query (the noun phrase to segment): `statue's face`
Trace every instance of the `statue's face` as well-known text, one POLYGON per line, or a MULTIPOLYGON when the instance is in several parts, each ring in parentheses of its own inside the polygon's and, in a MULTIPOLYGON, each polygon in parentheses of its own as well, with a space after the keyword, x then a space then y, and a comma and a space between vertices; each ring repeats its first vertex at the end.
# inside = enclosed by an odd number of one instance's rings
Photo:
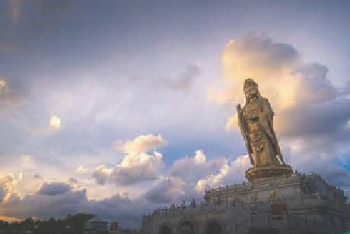
POLYGON ((258 87, 250 86, 249 86, 244 90, 245 94, 245 95, 248 100, 253 99, 258 99, 259 97, 259 92, 257 88, 258 87))

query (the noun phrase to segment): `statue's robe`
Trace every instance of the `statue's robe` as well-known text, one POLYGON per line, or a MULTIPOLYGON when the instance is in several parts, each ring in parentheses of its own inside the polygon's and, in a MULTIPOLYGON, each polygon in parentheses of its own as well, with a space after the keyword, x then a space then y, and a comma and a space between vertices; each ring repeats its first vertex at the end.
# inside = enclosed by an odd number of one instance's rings
POLYGON ((273 119, 274 113, 269 102, 266 98, 261 97, 251 101, 246 104, 243 109, 243 115, 246 125, 247 135, 249 138, 249 145, 252 151, 255 163, 255 166, 281 165, 281 162, 277 158, 277 154, 282 158, 280 150, 275 133, 273 129, 273 119))

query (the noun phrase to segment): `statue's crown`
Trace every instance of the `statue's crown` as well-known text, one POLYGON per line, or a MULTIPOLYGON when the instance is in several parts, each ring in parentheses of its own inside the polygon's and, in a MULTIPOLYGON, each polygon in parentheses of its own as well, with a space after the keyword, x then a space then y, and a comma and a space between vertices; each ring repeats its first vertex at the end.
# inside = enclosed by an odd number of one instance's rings
POLYGON ((258 85, 253 79, 249 78, 245 80, 244 85, 244 90, 248 88, 249 87, 253 86, 254 87, 258 87, 258 85))

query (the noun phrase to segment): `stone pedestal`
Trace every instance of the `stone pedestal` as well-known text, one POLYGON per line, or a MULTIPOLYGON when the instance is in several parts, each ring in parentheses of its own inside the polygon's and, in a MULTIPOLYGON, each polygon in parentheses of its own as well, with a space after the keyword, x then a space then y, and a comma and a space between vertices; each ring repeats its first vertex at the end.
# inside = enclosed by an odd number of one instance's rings
POLYGON ((258 179, 271 177, 280 176, 286 175, 284 176, 289 176, 291 175, 293 171, 291 167, 288 165, 268 165, 270 166, 265 166, 253 167, 249 168, 245 173, 245 177, 247 178, 249 182, 252 182, 258 179))

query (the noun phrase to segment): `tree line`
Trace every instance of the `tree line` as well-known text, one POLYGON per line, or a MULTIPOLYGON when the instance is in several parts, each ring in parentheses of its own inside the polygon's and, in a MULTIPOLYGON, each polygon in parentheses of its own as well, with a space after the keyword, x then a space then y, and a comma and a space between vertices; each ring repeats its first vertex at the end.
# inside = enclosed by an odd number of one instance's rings
POLYGON ((51 218, 47 220, 35 220, 30 217, 22 221, 11 222, 11 223, 4 221, 0 221, 0 233, 9 234, 23 234, 27 233, 38 234, 83 234, 84 228, 84 222, 94 217, 94 215, 92 214, 79 213, 74 215, 69 215, 63 219, 59 219, 51 218))

